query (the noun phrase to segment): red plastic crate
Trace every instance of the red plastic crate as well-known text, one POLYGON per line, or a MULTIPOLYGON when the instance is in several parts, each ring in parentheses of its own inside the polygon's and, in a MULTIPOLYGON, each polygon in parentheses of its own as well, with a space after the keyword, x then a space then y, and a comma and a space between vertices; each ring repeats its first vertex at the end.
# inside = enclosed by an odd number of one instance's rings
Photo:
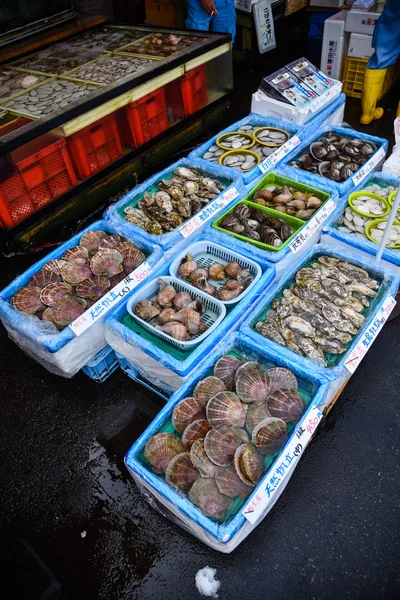
POLYGON ((127 140, 128 145, 138 146, 150 140, 168 128, 169 124, 167 113, 164 88, 159 88, 153 92, 136 101, 135 101, 124 107, 124 115, 128 123, 129 140, 127 140))
POLYGON ((27 149, 23 146, 10 156, 15 165, 15 173, 7 177, 4 181, 0 182, 0 218, 5 228, 10 228, 26 218, 77 184, 76 176, 65 140, 59 140, 19 161, 18 156, 22 153, 26 154, 27 149))
POLYGON ((175 81, 171 82, 167 87, 167 103, 171 110, 173 118, 179 120, 184 118, 194 113, 208 104, 207 78, 206 65, 201 65, 193 69, 188 72, 175 81))
POLYGON ((13 120, 1 126, 0 127, 0 137, 2 137, 15 130, 31 122, 32 122, 32 120, 24 117, 18 117, 13 120))
POLYGON ((85 179, 109 165, 123 155, 122 146, 115 115, 111 114, 102 118, 72 135, 68 139, 68 145, 78 173, 81 178, 85 179))

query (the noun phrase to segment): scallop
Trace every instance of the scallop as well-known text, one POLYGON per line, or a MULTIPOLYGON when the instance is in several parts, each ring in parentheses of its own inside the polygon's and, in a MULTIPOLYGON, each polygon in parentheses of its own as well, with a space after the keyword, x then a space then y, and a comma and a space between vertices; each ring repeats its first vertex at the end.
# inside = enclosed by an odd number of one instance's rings
POLYGON ((207 434, 204 441, 204 445, 205 451, 209 459, 216 465, 223 467, 227 466, 232 463, 236 449, 243 443, 241 436, 235 428, 231 426, 223 426, 217 429, 211 429, 207 434))
POLYGON ((211 426, 206 419, 199 419, 189 424, 184 430, 182 434, 182 442, 187 450, 190 450, 194 442, 200 439, 205 438, 207 433, 211 430, 211 426))
POLYGON ((205 451, 204 446, 204 439, 199 439, 194 442, 191 447, 190 452, 190 456, 192 463, 198 470, 203 477, 214 477, 216 474, 218 468, 208 457, 205 451))
POLYGON ((79 296, 84 298, 88 298, 92 300, 97 300, 104 296, 110 288, 111 284, 109 279, 105 277, 101 276, 97 276, 93 275, 85 280, 76 287, 76 292, 79 296))
POLYGON ((217 428, 226 425, 236 427, 242 427, 245 423, 246 413, 239 398, 235 393, 228 391, 222 391, 209 400, 206 409, 207 420, 213 428, 217 428))
POLYGON ((189 397, 182 400, 174 407, 172 415, 172 423, 176 430, 182 433, 188 425, 199 419, 204 419, 206 415, 204 408, 202 408, 194 397, 189 397))
POLYGON ((279 418, 273 417, 268 417, 257 424, 252 433, 252 442, 260 453, 263 455, 272 454, 280 450, 284 445, 288 437, 287 427, 285 421, 279 418))
POLYGON ((254 402, 258 404, 264 403, 268 397, 271 389, 271 385, 269 377, 263 370, 253 369, 252 370, 242 371, 238 374, 236 381, 236 393, 243 402, 248 403, 254 402))
POLYGON ((203 380, 198 383, 195 388, 193 394, 197 401, 201 406, 205 408, 209 400, 218 393, 226 389, 225 383, 217 377, 209 376, 203 380))
POLYGON ((262 456, 258 452, 255 447, 251 442, 248 442, 240 445, 237 449, 234 456, 234 466, 237 474, 243 483, 250 486, 256 485, 264 471, 264 464, 262 456))
POLYGON ((168 464, 165 472, 165 476, 167 484, 176 489, 185 493, 188 493, 199 476, 199 472, 193 465, 191 461, 189 452, 183 452, 173 457, 168 464))
POLYGON ((54 321, 56 325, 62 328, 67 326, 77 319, 78 317, 82 315, 86 308, 86 304, 85 300, 79 298, 73 297, 68 297, 59 301, 53 309, 54 313, 54 321))
POLYGON ((143 263, 146 257, 142 251, 138 249, 130 248, 122 251, 123 263, 123 269, 126 275, 132 273, 139 265, 143 263))
POLYGON ((271 393, 280 388, 291 389, 297 391, 298 387, 297 379, 293 373, 289 369, 281 367, 277 367, 267 370, 266 373, 270 380, 271 387, 269 392, 271 393))
POLYGON ((239 496, 244 499, 252 492, 253 487, 245 484, 238 476, 233 465, 224 468, 222 467, 217 468, 217 472, 215 478, 215 482, 220 492, 231 498, 239 496))
POLYGON ((253 404, 249 405, 249 408, 246 415, 246 426, 247 430, 251 433, 258 423, 271 416, 267 408, 266 404, 257 405, 253 403, 253 404))
POLYGON ((61 272, 63 280, 67 283, 74 286, 78 285, 86 279, 92 276, 91 269, 87 265, 72 261, 67 261, 61 268, 61 272))
POLYGON ((65 283, 52 283, 42 289, 41 294, 41 299, 44 304, 48 306, 52 306, 56 305, 59 301, 69 296, 73 296, 73 288, 69 284, 65 283))
POLYGON ((199 508, 204 515, 214 518, 223 518, 226 512, 232 506, 232 499, 220 492, 214 480, 210 478, 198 478, 196 482, 193 485, 189 493, 189 498, 192 503, 199 508))
POLYGON ((119 273, 123 270, 123 257, 120 252, 119 252, 113 248, 100 248, 90 261, 90 267, 94 275, 103 276, 109 278, 119 273))
POLYGON ((49 269, 45 266, 36 273, 30 280, 28 285, 36 286, 42 289, 51 284, 57 283, 61 282, 61 278, 59 274, 55 273, 53 270, 49 269))
POLYGON ((270 395, 267 401, 267 408, 271 415, 272 416, 282 419, 286 423, 297 422, 303 413, 305 406, 302 398, 298 392, 290 389, 278 389, 270 395))
POLYGON ((116 249, 124 240, 125 242, 124 238, 118 235, 108 235, 102 239, 99 245, 99 249, 116 249))
POLYGON ((80 246, 85 247, 88 251, 89 255, 92 255, 96 253, 102 240, 107 237, 107 233, 101 230, 92 230, 84 233, 80 241, 80 246))
POLYGON ((171 433, 161 432, 151 437, 146 444, 144 451, 145 459, 152 465, 153 469, 156 473, 165 473, 169 463, 174 456, 187 452, 182 442, 179 437, 171 433))
POLYGON ((41 310, 45 308, 42 302, 41 297, 41 288, 37 286, 30 285, 19 290, 13 297, 12 302, 15 309, 29 314, 34 314, 41 310))
POLYGON ((72 261, 81 264, 86 264, 87 260, 89 259, 89 255, 88 251, 85 247, 81 246, 76 246, 69 249, 62 255, 61 259, 67 261, 72 261))

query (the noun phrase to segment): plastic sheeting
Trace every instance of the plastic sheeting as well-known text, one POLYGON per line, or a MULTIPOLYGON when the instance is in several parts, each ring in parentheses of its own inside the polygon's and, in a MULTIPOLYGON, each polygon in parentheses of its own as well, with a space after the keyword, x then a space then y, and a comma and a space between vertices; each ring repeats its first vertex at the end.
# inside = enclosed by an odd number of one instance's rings
MULTIPOLYGON (((188 157, 190 159, 194 158, 201 160, 206 164, 212 164, 220 166, 219 163, 209 163, 209 161, 203 159, 203 155, 207 152, 210 147, 216 144, 218 137, 226 133, 237 131, 239 127, 246 125, 256 126, 260 127, 267 126, 276 127, 285 130, 298 138, 302 141, 306 139, 310 133, 307 127, 302 128, 293 124, 266 117, 261 116, 251 112, 248 116, 234 123, 219 133, 190 153, 188 157)), ((246 185, 247 184, 262 176, 263 172, 260 169, 259 164, 247 172, 239 173, 246 185)), ((296 152, 295 147, 284 156, 288 158, 292 157, 296 152)), ((276 147, 276 151, 268 157, 272 162, 275 153, 281 149, 276 147)), ((275 167, 272 163, 265 173, 275 167)), ((278 164, 284 157, 281 153, 281 158, 274 164, 278 164)))
POLYGON ((368 330, 388 296, 395 296, 399 285, 399 279, 394 273, 386 271, 377 265, 372 265, 370 261, 366 260, 356 252, 337 248, 333 249, 328 245, 318 244, 293 268, 287 273, 286 277, 274 284, 264 298, 246 319, 242 326, 241 331, 243 335, 252 339, 262 347, 266 346, 274 349, 288 359, 295 360, 305 368, 312 368, 330 380, 335 380, 343 376, 345 382, 349 375, 345 365, 346 361, 362 336, 368 330), (314 259, 322 255, 329 255, 354 264, 368 271, 371 276, 381 281, 382 293, 374 308, 365 320, 364 324, 346 352, 342 354, 336 366, 330 367, 323 367, 312 360, 274 342, 264 337, 252 328, 267 307, 271 305, 272 301, 282 293, 284 289, 288 288, 298 270, 314 259))
POLYGON ((336 189, 340 197, 342 197, 350 192, 355 186, 360 184, 371 171, 375 171, 379 169, 383 163, 388 147, 388 141, 384 139, 346 128, 327 125, 323 127, 316 132, 304 143, 297 149, 297 153, 295 157, 285 158, 282 162, 292 173, 300 170, 290 166, 288 163, 295 159, 300 157, 309 147, 311 143, 317 141, 325 133, 331 132, 352 139, 357 138, 372 142, 377 146, 377 152, 349 178, 345 182, 339 183, 316 174, 308 173, 317 188, 323 186, 327 183, 336 189))
MULTIPOLYGON (((68 326, 58 333, 51 323, 42 322, 36 317, 15 310, 10 302, 13 295, 21 288, 27 285, 31 277, 45 265, 48 261, 57 259, 70 248, 79 244, 80 239, 85 232, 97 229, 101 229, 110 234, 116 234, 116 230, 111 224, 102 220, 94 223, 51 252, 44 258, 36 263, 2 290, 0 294, 0 318, 8 332, 10 338, 31 357, 51 372, 66 377, 72 377, 96 355, 106 344, 104 336, 104 316, 85 331, 78 338, 68 326)), ((147 262, 154 269, 164 256, 160 247, 150 243, 141 236, 131 232, 125 232, 123 236, 132 241, 148 255, 147 262)))
MULTIPOLYGON (((157 387, 170 391, 176 391, 183 383, 187 375, 198 368, 198 366, 227 333, 237 329, 256 304, 264 295, 273 281, 275 274, 274 266, 259 263, 263 270, 263 275, 238 304, 233 307, 216 330, 212 333, 184 359, 178 359, 133 331, 120 321, 126 312, 126 303, 120 306, 106 319, 106 339, 109 345, 119 354, 125 357, 138 372, 143 377, 157 387)), ((161 276, 169 274, 169 263, 161 271, 161 276)))
POLYGON ((243 180, 237 172, 224 167, 196 159, 181 159, 150 178, 130 191, 119 201, 113 205, 105 212, 103 217, 113 225, 121 235, 132 235, 137 233, 153 244, 158 244, 163 248, 166 259, 168 259, 200 235, 205 226, 207 221, 198 217, 198 226, 190 236, 184 237, 178 228, 170 232, 159 235, 150 234, 141 228, 127 221, 119 215, 119 211, 136 198, 140 199, 148 188, 165 178, 177 167, 186 167, 200 170, 209 176, 224 178, 230 183, 222 193, 203 207, 216 216, 237 197, 243 188, 243 180), (233 199, 225 202, 224 197, 233 199))
MULTIPOLYGON (((363 251, 367 255, 376 256, 379 245, 368 240, 364 240, 350 234, 340 231, 333 226, 338 222, 344 211, 347 206, 347 198, 338 207, 326 222, 323 228, 323 235, 325 243, 329 243, 327 236, 334 238, 358 250, 363 251)), ((382 187, 393 186, 397 187, 400 183, 400 180, 386 177, 383 173, 377 173, 372 177, 368 178, 355 188, 354 192, 360 191, 373 184, 379 185, 382 187)), ((383 259, 392 265, 394 269, 398 268, 400 274, 400 250, 386 248, 383 253, 383 259)))
MULTIPOLYGON (((275 475, 275 469, 285 461, 289 459, 290 445, 301 428, 305 429, 310 416, 319 415, 325 405, 329 382, 319 373, 309 366, 305 367, 271 348, 262 346, 249 339, 245 339, 239 334, 226 337, 213 353, 199 365, 195 373, 190 376, 183 386, 171 399, 127 453, 125 463, 130 473, 147 501, 163 515, 195 536, 207 545, 221 552, 230 553, 242 542, 267 515, 281 494, 290 478, 301 455, 290 457, 290 467, 285 470, 277 487, 271 494, 271 498, 263 505, 263 509, 254 523, 243 515, 250 503, 260 495, 265 496, 270 487, 271 478, 275 475), (300 388, 312 397, 300 421, 296 425, 285 445, 244 504, 227 523, 219 523, 207 517, 185 497, 167 485, 163 478, 151 472, 142 459, 143 450, 150 437, 159 432, 170 419, 174 407, 181 399, 190 396, 197 382, 207 376, 219 357, 233 350, 249 360, 256 360, 265 368, 276 366, 286 367, 293 371, 298 379, 300 388)), ((303 451, 309 442, 302 439, 303 451)))
MULTIPOLYGON (((207 228, 205 233, 211 241, 218 242, 228 247, 236 252, 241 253, 257 262, 260 260, 267 261, 274 264, 278 275, 285 273, 287 269, 298 263, 299 259, 307 253, 319 240, 322 229, 322 223, 307 240, 297 252, 294 254, 288 245, 284 248, 275 252, 259 248, 250 242, 246 242, 231 235, 218 230, 212 227, 215 217, 207 228)), ((314 179, 306 172, 282 167, 274 170, 264 176, 274 174, 286 177, 305 185, 311 186, 321 191, 330 195, 326 202, 332 200, 337 205, 345 201, 340 201, 336 190, 328 184, 321 185, 321 182, 316 183, 314 179)), ((260 181, 254 182, 242 193, 235 203, 236 204, 249 195, 254 186, 260 184, 261 178, 260 181)), ((307 226, 307 222, 299 231, 303 230, 307 226)), ((315 214, 321 214, 321 207, 315 214)))

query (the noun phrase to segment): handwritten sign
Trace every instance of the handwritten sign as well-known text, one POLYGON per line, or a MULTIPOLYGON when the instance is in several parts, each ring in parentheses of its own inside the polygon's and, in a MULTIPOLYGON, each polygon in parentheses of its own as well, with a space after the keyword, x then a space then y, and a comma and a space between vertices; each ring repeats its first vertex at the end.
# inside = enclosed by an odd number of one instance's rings
POLYGON ((262 161, 258 166, 259 170, 264 174, 272 168, 288 154, 295 148, 300 144, 300 140, 298 136, 294 135, 274 152, 269 156, 262 161))
POLYGON ((206 223, 210 218, 214 216, 224 207, 237 197, 239 193, 235 187, 232 187, 218 197, 213 201, 209 203, 199 212, 196 215, 179 227, 179 231, 184 238, 188 237, 195 231, 206 223))
POLYGON ((361 338, 345 361, 345 366, 350 373, 353 374, 370 348, 396 304, 395 300, 392 295, 388 295, 378 312, 375 319, 364 333, 361 338))
POLYGON ((331 198, 322 206, 318 212, 314 215, 289 244, 290 250, 294 253, 298 252, 300 249, 307 241, 322 225, 330 214, 335 210, 336 206, 333 200, 331 198))
POLYGON ((279 496, 279 492, 283 490, 290 476, 298 462, 320 422, 323 415, 318 406, 313 406, 306 417, 302 419, 295 429, 290 441, 278 457, 270 470, 267 479, 260 484, 259 488, 252 498, 244 507, 242 511, 243 516, 252 524, 256 524, 273 504, 279 496))
POLYGON ((310 108, 311 112, 315 112, 320 109, 321 105, 327 104, 331 97, 336 93, 337 93, 337 87, 333 86, 317 98, 313 100, 310 104, 310 108))
POLYGON ((79 317, 69 325, 72 330, 78 337, 98 320, 104 316, 113 308, 140 283, 145 280, 152 271, 151 266, 145 261, 119 283, 111 290, 88 309, 79 317))
POLYGON ((361 169, 360 169, 354 174, 352 178, 354 185, 358 185, 362 181, 363 181, 368 174, 374 169, 385 156, 386 152, 385 152, 384 148, 380 148, 379 151, 374 154, 372 158, 363 165, 361 169))

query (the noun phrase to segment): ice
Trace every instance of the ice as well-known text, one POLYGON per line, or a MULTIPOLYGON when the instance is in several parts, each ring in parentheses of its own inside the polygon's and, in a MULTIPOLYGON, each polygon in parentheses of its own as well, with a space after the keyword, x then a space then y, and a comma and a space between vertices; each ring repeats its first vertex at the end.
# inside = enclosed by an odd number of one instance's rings
POLYGON ((220 587, 221 583, 216 578, 216 569, 207 566, 197 572, 195 578, 196 586, 200 594, 204 596, 208 597, 219 598, 217 593, 220 587))

